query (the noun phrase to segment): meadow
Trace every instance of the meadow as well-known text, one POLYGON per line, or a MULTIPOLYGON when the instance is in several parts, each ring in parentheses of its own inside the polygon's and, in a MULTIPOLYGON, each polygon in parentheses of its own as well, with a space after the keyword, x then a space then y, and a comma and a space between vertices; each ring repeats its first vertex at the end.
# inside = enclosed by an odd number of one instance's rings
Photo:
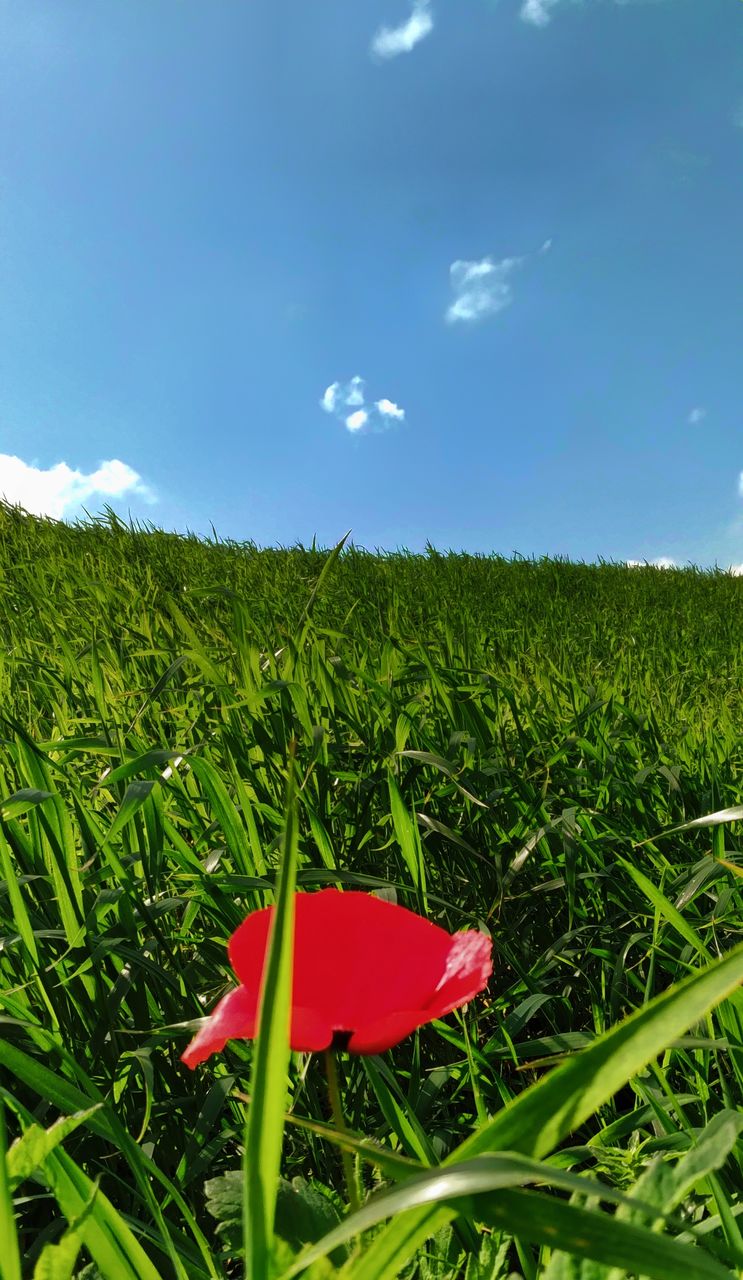
MULTIPOLYGON (((375 555, 352 547, 272 549, 126 526, 112 514, 65 526, 0 506, 0 1274, 4 1280, 217 1280, 300 1276, 349 1280, 621 1280, 622 1276, 720 1280, 743 1275, 743 855, 743 581, 723 573, 440 554, 375 555), (246 915, 278 897, 277 920, 284 921, 294 879, 302 892, 330 885, 380 894, 453 930, 478 928, 492 935, 494 974, 485 994, 377 1056, 337 1055, 347 1132, 337 1131, 321 1055, 287 1055, 285 1032, 268 1029, 259 1049, 239 1040, 192 1073, 179 1058, 202 1018, 234 981, 224 944, 246 915), (348 1214, 348 1167, 361 1207, 348 1214), (270 1173, 281 1149, 281 1184, 270 1173)), ((286 996, 275 941, 277 1008, 286 996)))

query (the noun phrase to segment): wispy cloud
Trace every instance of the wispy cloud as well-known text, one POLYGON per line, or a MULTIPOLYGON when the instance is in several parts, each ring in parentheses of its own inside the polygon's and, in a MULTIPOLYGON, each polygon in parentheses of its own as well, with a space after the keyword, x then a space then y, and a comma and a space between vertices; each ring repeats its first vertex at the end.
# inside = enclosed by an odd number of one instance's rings
MULTIPOLYGON (((537 27, 543 27, 549 24, 553 12, 559 5, 566 8, 571 2, 579 4, 580 0, 565 0, 563 5, 560 0, 521 0, 520 15, 523 21, 537 27)), ((622 7, 635 3, 649 3, 653 0, 613 0, 616 5, 622 7)))
POLYGON ((738 490, 739 494, 743 497, 743 471, 739 472, 738 490))
POLYGON ((403 421, 405 417, 405 410, 388 398, 383 397, 367 405, 364 379, 357 375, 346 382, 337 381, 328 386, 320 400, 321 407, 342 422, 351 433, 357 433, 368 427, 380 429, 390 426, 394 420, 403 421))
POLYGON ((690 425, 697 425, 705 419, 707 415, 707 409, 702 406, 698 406, 691 409, 687 420, 690 425))
POLYGON ((92 499, 138 496, 152 502, 154 496, 136 471, 118 459, 103 461, 95 471, 87 474, 72 468, 64 461, 46 469, 27 463, 14 455, 0 454, 0 498, 13 505, 18 505, 31 514, 61 519, 77 510, 92 499))
POLYGON ((547 25, 551 19, 551 11, 557 4, 559 0, 524 0, 520 13, 521 18, 526 22, 539 27, 547 25))
POLYGON ((433 29, 434 23, 429 0, 414 0, 412 11, 408 20, 393 28, 384 26, 379 29, 372 40, 371 47, 372 54, 380 58, 387 59, 411 52, 433 29))
POLYGON ((480 260, 457 260, 450 265, 450 278, 456 297, 445 314, 449 322, 463 321, 470 322, 495 314, 508 306, 512 300, 511 274, 525 261, 522 257, 507 257, 497 262, 487 257, 480 260))

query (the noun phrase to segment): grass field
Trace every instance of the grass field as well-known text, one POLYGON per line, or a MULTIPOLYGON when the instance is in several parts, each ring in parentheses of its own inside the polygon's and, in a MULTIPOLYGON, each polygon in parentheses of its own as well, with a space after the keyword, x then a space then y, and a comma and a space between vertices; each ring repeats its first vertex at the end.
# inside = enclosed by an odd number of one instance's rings
POLYGON ((441 555, 275 550, 128 529, 113 517, 68 527, 0 508, 0 1076, 9 1154, 0 1158, 0 1274, 5 1278, 195 1279, 300 1274, 296 1253, 345 1217, 346 1187, 320 1056, 292 1056, 276 1244, 270 1256, 244 1261, 240 1174, 251 1090, 263 1086, 250 1044, 237 1042, 192 1074, 178 1060, 195 1026, 232 982, 224 943, 247 913, 272 901, 279 866, 293 856, 286 830, 291 744, 296 742, 296 878, 302 891, 330 884, 380 892, 454 930, 475 926, 492 933, 494 974, 486 995, 377 1058, 339 1057, 344 1105, 366 1216, 306 1276, 583 1280, 645 1275, 685 1279, 743 1276, 743 887, 739 821, 693 822, 743 802, 743 581, 723 574, 441 555))

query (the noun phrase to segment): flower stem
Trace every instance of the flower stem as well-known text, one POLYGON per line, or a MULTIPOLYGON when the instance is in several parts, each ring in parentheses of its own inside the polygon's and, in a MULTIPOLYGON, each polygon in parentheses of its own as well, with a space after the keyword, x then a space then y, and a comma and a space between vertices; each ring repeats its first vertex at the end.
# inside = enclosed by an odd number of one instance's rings
MULTIPOLYGON (((336 1128, 339 1133, 343 1134, 348 1132, 344 1116, 338 1078, 337 1065, 334 1050, 330 1048, 324 1052, 328 1088, 332 1112, 336 1128)), ((348 1193, 349 1206, 353 1213, 360 1208, 360 1200, 355 1175, 352 1154, 343 1146, 341 1152, 345 1179, 348 1193)))

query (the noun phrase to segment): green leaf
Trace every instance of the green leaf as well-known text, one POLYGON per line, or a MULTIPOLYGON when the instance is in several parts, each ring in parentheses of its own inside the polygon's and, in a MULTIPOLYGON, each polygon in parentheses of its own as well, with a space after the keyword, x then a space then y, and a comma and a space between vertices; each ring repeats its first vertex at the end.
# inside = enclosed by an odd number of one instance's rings
POLYGON ((473 1207, 481 1221, 496 1228, 506 1229, 520 1239, 562 1251, 575 1256, 618 1268, 622 1276, 649 1277, 656 1280, 735 1280, 734 1273, 697 1246, 685 1244, 655 1232, 541 1193, 513 1189, 499 1192, 490 1197, 479 1197, 473 1207))
POLYGON ((656 885, 638 868, 629 862, 621 858, 617 861, 626 869, 628 873, 658 911, 676 930, 683 939, 707 962, 712 958, 709 951, 695 931, 684 918, 674 904, 670 902, 656 885))
POLYGON ((389 797, 395 835, 408 871, 415 886, 423 892, 425 888, 425 873, 418 830, 411 818, 395 778, 391 773, 388 778, 389 797))
POLYGON ((97 1192, 95 1185, 92 1194, 81 1214, 70 1225, 58 1242, 46 1244, 38 1258, 33 1275, 33 1280, 72 1280, 73 1273, 83 1242, 83 1226, 92 1210, 97 1192))
MULTIPOLYGON (((291 1246, 295 1253, 304 1246, 316 1242, 340 1223, 340 1215, 335 1205, 327 1196, 299 1176, 290 1181, 279 1179, 274 1227, 275 1234, 291 1246)), ((242 1238, 242 1206, 244 1179, 242 1170, 235 1170, 205 1182, 206 1209, 218 1222, 217 1230, 227 1248, 238 1253, 242 1238)), ((348 1252, 342 1247, 331 1254, 331 1259, 340 1265, 345 1259, 348 1252)))
POLYGON ((53 793, 35 788, 26 788, 16 792, 0 802, 0 818, 7 820, 21 816, 36 806, 51 798, 53 793))
MULTIPOLYGON (((472 1202, 472 1217, 478 1220, 498 1218, 497 1225, 531 1240, 542 1242, 542 1237, 517 1230, 513 1223, 491 1213, 491 1205, 498 1203, 498 1196, 484 1194, 531 1183, 547 1184, 575 1195, 588 1196, 644 1211, 645 1216, 655 1217, 653 1205, 644 1206, 592 1178, 569 1173, 557 1167, 511 1152, 504 1152, 497 1155, 485 1155, 457 1164, 426 1171, 407 1180, 399 1186, 370 1198, 364 1206, 318 1243, 316 1247, 308 1250, 287 1273, 286 1280, 299 1273, 318 1258, 384 1220, 418 1207, 464 1198, 472 1202)), ((602 1239, 617 1219, 593 1211, 589 1216, 598 1220, 594 1238, 602 1239)), ((700 1250, 688 1245, 677 1245, 675 1257, 684 1259, 687 1267, 692 1266, 700 1250)), ((715 1263, 714 1268, 697 1274, 720 1280, 728 1274, 715 1263)), ((644 1226, 636 1236, 626 1236, 625 1243, 654 1235, 644 1226)), ((597 1251, 584 1255, 606 1262, 606 1255, 597 1251)), ((539 1196, 534 1211, 540 1214, 543 1197, 539 1196)))
POLYGON ((118 812, 105 838, 106 846, 128 824, 145 803, 157 782, 146 780, 138 780, 128 785, 118 812))
POLYGON ((44 1162, 49 1154, 71 1133, 99 1110, 102 1103, 83 1111, 79 1111, 62 1117, 47 1129, 34 1123, 13 1143, 8 1152, 7 1160, 8 1176, 12 1181, 19 1182, 28 1177, 44 1162))
MULTIPOLYGON (((721 960, 672 987, 599 1038, 594 1043, 525 1091, 462 1145, 447 1159, 447 1165, 487 1151, 514 1150, 537 1157, 548 1154, 668 1045, 739 987, 743 979, 743 945, 739 945, 721 960)), ((379 1234, 356 1265, 354 1280, 381 1280, 396 1276, 418 1246, 454 1214, 451 1209, 425 1206, 401 1215, 379 1234)))
POLYGON ((101 1191, 97 1191, 90 1214, 85 1215, 85 1209, 93 1198, 95 1185, 62 1149, 58 1148, 48 1156, 44 1166, 44 1177, 57 1199, 69 1223, 79 1222, 83 1243, 107 1280, 162 1280, 159 1274, 125 1221, 101 1191))
POLYGON ((285 1119, 294 1126, 315 1134, 333 1144, 342 1150, 346 1150, 375 1167, 393 1181, 397 1181, 407 1177, 421 1169, 421 1163, 404 1156, 375 1140, 364 1138, 348 1130, 339 1130, 334 1126, 311 1120, 289 1113, 285 1119))
POLYGON ((306 624, 310 620, 316 599, 325 581, 332 571, 341 554, 343 548, 351 533, 350 528, 329 554, 314 586, 300 619, 297 630, 301 637, 306 624))
POLYGON ((32 926, 18 880, 16 869, 4 832, 0 828, 0 869, 7 886, 14 924, 22 940, 33 963, 38 965, 38 949, 32 926))
POLYGON ((292 754, 290 760, 282 854, 259 1008, 258 1031, 254 1052, 243 1164, 243 1212, 246 1274, 253 1280, 268 1280, 271 1268, 272 1242, 288 1086, 289 1040, 293 961, 294 904, 298 851, 298 839, 295 797, 295 768, 292 754))
MULTIPOLYGON (((335 1205, 326 1195, 300 1177, 295 1177, 291 1182, 281 1179, 277 1199, 275 1229, 277 1235, 288 1243, 296 1250, 307 1244, 315 1243, 339 1224, 340 1215, 335 1205)), ((331 1260, 338 1265, 343 1264, 348 1254, 344 1246, 330 1253, 331 1260)))
POLYGON ((668 836, 689 830, 714 826, 735 821, 743 820, 743 805, 737 805, 717 811, 670 828, 649 839, 637 843, 634 847, 639 848, 646 844, 668 836))
POLYGON ((12 1196, 10 1190, 6 1154, 6 1128, 4 1100, 0 1096, 0 1247, 2 1251, 2 1280, 21 1280, 21 1263, 12 1196))

